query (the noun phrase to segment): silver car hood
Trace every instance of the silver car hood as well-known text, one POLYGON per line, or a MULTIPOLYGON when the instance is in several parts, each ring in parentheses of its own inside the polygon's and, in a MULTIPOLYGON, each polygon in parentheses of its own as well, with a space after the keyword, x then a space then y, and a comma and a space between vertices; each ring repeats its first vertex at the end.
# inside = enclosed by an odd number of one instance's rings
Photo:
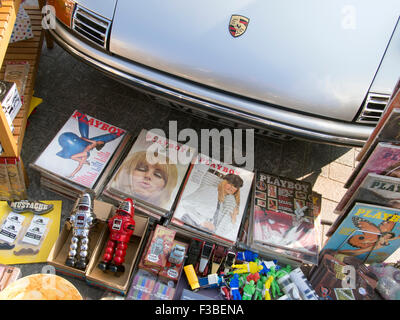
POLYGON ((292 1, 241 0, 219 1, 162 1, 150 0, 144 1, 118 0, 110 38, 110 52, 136 62, 194 82, 249 98, 308 113, 316 113, 329 118, 348 121, 353 120, 369 89, 383 57, 399 16, 400 6, 398 0, 349 0, 323 1, 318 0, 292 1), (233 37, 229 32, 230 17, 234 14, 249 18, 247 30, 240 37, 233 37))

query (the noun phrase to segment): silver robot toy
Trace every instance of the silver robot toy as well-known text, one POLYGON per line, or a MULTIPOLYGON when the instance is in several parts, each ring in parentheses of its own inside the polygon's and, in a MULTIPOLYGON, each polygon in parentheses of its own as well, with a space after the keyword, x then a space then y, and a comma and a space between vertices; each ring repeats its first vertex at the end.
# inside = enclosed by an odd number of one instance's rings
POLYGON ((76 209, 71 214, 67 221, 72 227, 72 235, 68 257, 66 261, 66 265, 72 267, 83 270, 85 270, 89 259, 89 229, 97 223, 97 219, 93 211, 93 203, 91 195, 88 193, 84 193, 80 199, 76 209), (78 253, 80 257, 77 257, 78 253))

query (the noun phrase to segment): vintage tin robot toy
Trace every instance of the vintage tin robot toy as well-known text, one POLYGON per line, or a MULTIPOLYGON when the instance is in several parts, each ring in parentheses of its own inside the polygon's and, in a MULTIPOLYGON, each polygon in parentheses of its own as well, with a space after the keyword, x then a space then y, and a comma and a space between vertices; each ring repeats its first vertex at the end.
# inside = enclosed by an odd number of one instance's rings
POLYGON ((102 260, 97 267, 104 271, 109 270, 113 272, 124 272, 125 268, 123 265, 129 241, 135 229, 134 212, 134 204, 132 198, 126 198, 119 206, 114 216, 106 221, 107 222, 110 234, 103 256, 102 260))
POLYGON ((93 201, 90 193, 84 193, 81 197, 76 208, 67 220, 67 222, 72 226, 72 235, 68 257, 66 261, 66 265, 72 267, 83 270, 85 270, 89 259, 89 236, 90 228, 98 221, 93 211, 93 201))

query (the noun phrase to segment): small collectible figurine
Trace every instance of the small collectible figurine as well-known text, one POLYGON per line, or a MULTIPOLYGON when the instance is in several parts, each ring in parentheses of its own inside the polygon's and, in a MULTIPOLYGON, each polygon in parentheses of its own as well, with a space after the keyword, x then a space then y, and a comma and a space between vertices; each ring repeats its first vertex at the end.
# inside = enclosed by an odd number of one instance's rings
POLYGON ((257 281, 256 289, 254 295, 254 300, 263 300, 263 295, 264 285, 267 279, 267 277, 263 275, 263 276, 260 277, 259 281, 257 281))
POLYGON ((89 259, 89 230, 97 221, 96 217, 93 211, 93 203, 91 194, 85 192, 80 199, 77 208, 66 221, 72 226, 72 235, 68 257, 66 261, 66 266, 75 267, 82 270, 85 270, 89 259), (79 260, 76 256, 79 250, 79 260))
POLYGON ((272 293, 272 295, 274 299, 278 296, 282 296, 282 293, 276 279, 277 277, 277 273, 275 269, 275 267, 271 267, 270 271, 268 272, 267 276, 270 277, 272 276, 271 284, 270 285, 272 293))
POLYGON ((123 265, 129 241, 135 229, 134 212, 134 204, 132 198, 126 198, 120 205, 116 211, 115 215, 111 218, 107 220, 108 227, 110 232, 109 239, 106 245, 105 252, 103 256, 103 260, 99 263, 98 267, 105 272, 108 269, 114 272, 124 272, 125 268, 123 265))
POLYGON ((223 296, 225 300, 231 300, 232 298, 230 291, 227 286, 221 286, 220 288, 220 292, 222 296, 223 296))
POLYGON ((230 285, 231 295, 233 300, 242 300, 242 298, 239 291, 239 278, 238 274, 234 274, 231 280, 230 281, 230 285))
POLYGON ((258 258, 258 254, 249 250, 246 250, 242 252, 238 252, 236 256, 236 260, 241 261, 247 261, 245 262, 255 261, 256 258, 258 258))
POLYGON ((264 300, 271 300, 270 290, 272 283, 274 279, 273 276, 269 276, 267 280, 266 280, 264 284, 264 288, 263 292, 264 300))
POLYGON ((259 263, 255 262, 248 262, 250 263, 240 264, 236 264, 232 265, 232 268, 237 270, 232 271, 235 273, 256 273, 262 270, 263 268, 264 267, 257 264, 259 263))
POLYGON ((252 280, 247 284, 245 285, 243 289, 243 293, 242 300, 252 300, 253 294, 255 293, 256 287, 253 280, 252 280))
POLYGON ((258 272, 256 273, 251 274, 246 277, 247 282, 251 281, 252 280, 255 282, 253 283, 257 283, 260 278, 260 274, 258 272))
POLYGON ((240 289, 243 288, 243 287, 246 283, 247 279, 246 281, 246 278, 248 274, 249 273, 241 274, 239 272, 238 276, 239 274, 239 287, 240 289))

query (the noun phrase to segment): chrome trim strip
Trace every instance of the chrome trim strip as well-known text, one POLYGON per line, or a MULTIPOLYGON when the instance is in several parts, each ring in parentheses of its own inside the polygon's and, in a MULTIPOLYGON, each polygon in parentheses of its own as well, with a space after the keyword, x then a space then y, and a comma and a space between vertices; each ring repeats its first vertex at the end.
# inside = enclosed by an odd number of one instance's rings
POLYGON ((241 118, 260 128, 295 136, 302 139, 348 146, 362 146, 372 131, 373 127, 317 118, 280 109, 262 103, 247 101, 243 98, 231 96, 227 94, 214 92, 203 87, 145 67, 101 51, 78 39, 58 22, 55 29, 48 30, 57 43, 71 54, 122 82, 134 87, 138 87, 143 90, 152 92, 167 98, 171 97, 179 101, 178 103, 185 104, 200 109, 205 112, 224 115, 229 119, 241 118))

